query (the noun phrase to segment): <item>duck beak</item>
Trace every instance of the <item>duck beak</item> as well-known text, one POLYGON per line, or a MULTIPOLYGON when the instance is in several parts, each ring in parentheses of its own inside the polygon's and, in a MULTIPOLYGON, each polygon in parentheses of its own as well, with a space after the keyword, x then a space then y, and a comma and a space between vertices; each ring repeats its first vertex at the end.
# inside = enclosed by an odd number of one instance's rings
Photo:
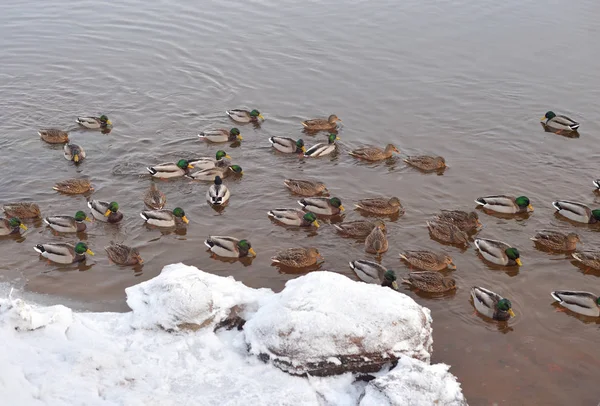
POLYGON ((27 228, 22 222, 19 226, 20 228, 26 231, 27 229, 27 228))
POLYGON ((476 220, 476 224, 477 228, 483 227, 483 224, 478 220, 476 220))
POLYGON ((261 114, 259 114, 258 117, 264 121, 265 119, 263 115, 261 114))
POLYGON ((238 135, 237 138, 240 142, 241 141, 243 140, 243 137, 240 135, 238 135))
POLYGON ((189 221, 185 215, 182 217, 182 221, 184 221, 187 225, 189 222, 189 221))
POLYGON ((447 268, 450 269, 454 270, 457 269, 456 265, 452 263, 451 263, 447 265, 447 268))
POLYGON ((255 251, 254 252, 253 248, 250 248, 248 251, 248 253, 252 255, 254 257, 258 256, 257 255, 255 251))
POLYGON ((109 208, 104 214, 105 217, 108 217, 110 215, 111 211, 109 208))
POLYGON ((508 312, 510 316, 514 318, 515 316, 516 318, 516 316, 513 310, 511 309, 509 309, 508 312))
POLYGON ((515 261, 518 266, 522 266, 522 260, 521 262, 520 258, 517 258, 515 261))
POLYGON ((341 210, 339 211, 345 211, 345 207, 344 209, 343 205, 340 205, 339 209, 341 210))
POLYGON ((306 150, 305 146, 302 146, 301 148, 302 152, 304 152, 305 154, 306 150))
POLYGON ((189 163, 187 168, 189 169, 193 169, 194 167, 194 166, 190 164, 189 163))
POLYGON ((138 262, 139 264, 143 264, 144 263, 143 259, 139 256, 137 256, 138 262))
POLYGON ((532 212, 534 211, 534 209, 532 205, 530 203, 528 206, 528 210, 532 212))
POLYGON ((86 253, 92 256, 96 255, 89 249, 88 250, 87 248, 86 253))
POLYGON ((106 123, 108 126, 112 126, 112 122, 109 120, 107 120, 106 123))
POLYGON ((540 119, 542 122, 546 120, 546 117, 544 116, 540 119))
POLYGON ((90 218, 86 216, 84 220, 85 221, 91 222, 91 219, 90 218))
POLYGON ((73 158, 74 162, 78 163, 79 161, 79 157, 77 154, 73 156, 75 157, 73 158))
POLYGON ((336 141, 341 139, 339 138, 341 137, 336 137, 335 139, 336 141))
POLYGON ((225 158, 232 159, 231 156, 227 155, 225 155, 225 158))
POLYGON ((397 282, 398 281, 393 281, 392 283, 392 287, 394 290, 398 290, 399 288, 397 282))
POLYGON ((312 223, 315 227, 319 228, 320 226, 317 220, 316 220, 312 223))

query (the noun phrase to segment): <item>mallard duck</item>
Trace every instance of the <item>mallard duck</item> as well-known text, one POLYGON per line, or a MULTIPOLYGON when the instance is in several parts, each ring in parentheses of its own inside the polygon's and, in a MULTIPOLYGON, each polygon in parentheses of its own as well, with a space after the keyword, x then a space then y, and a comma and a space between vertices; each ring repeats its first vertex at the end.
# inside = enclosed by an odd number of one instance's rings
POLYGON ((321 118, 315 119, 306 120, 301 123, 306 130, 312 131, 331 130, 335 130, 337 126, 337 122, 342 120, 338 118, 334 113, 326 119, 321 118))
POLYGON ((86 179, 70 179, 56 183, 53 187, 53 189, 59 192, 67 194, 81 194, 95 190, 92 186, 90 181, 86 179))
POLYGON ((52 144, 57 144, 68 143, 69 141, 68 132, 56 129, 42 129, 38 131, 38 133, 41 139, 46 142, 52 144))
POLYGON ((156 210, 143 211, 139 214, 148 224, 159 227, 164 227, 168 228, 177 226, 180 220, 187 224, 190 223, 186 216, 184 210, 178 207, 171 211, 166 209, 156 210))
POLYGON ((240 240, 227 236, 209 236, 204 243, 210 250, 212 252, 218 256, 225 257, 246 257, 250 255, 254 257, 257 255, 251 246, 250 242, 244 239, 240 240))
POLYGON ((430 271, 419 271, 417 272, 410 272, 407 279, 403 279, 402 282, 414 287, 425 292, 434 293, 441 293, 456 289, 456 281, 450 277, 444 277, 441 273, 430 271))
POLYGON ((184 159, 180 159, 175 163, 164 163, 149 167, 146 168, 150 174, 154 177, 159 178, 167 178, 180 177, 186 175, 189 171, 189 169, 195 168, 188 161, 184 159))
POLYGON ((314 213, 310 212, 305 213, 305 212, 299 209, 274 209, 268 212, 268 216, 281 223, 292 226, 298 226, 307 227, 314 226, 318 228, 320 226, 314 213))
POLYGON ((552 204, 559 214, 573 221, 582 223, 593 224, 600 221, 600 209, 593 210, 581 203, 563 200, 552 202, 552 204))
POLYGON ((485 209, 500 213, 509 214, 513 214, 531 212, 535 209, 533 207, 530 203, 530 199, 525 196, 516 197, 503 195, 498 195, 494 196, 480 197, 474 201, 485 209))
POLYGON ((562 306, 576 313, 592 317, 600 317, 600 297, 589 292, 579 291, 572 291, 563 290, 559 291, 555 291, 551 292, 551 296, 562 306))
POLYGON ((165 205, 167 200, 166 195, 158 189, 155 183, 151 183, 148 191, 144 195, 144 202, 146 206, 154 210, 158 210, 162 209, 165 205))
POLYGON ((354 156, 354 157, 370 161, 378 161, 390 158, 394 152, 401 153, 393 144, 388 144, 384 150, 380 148, 376 147, 362 147, 354 150, 350 152, 350 155, 354 156))
POLYGON ((251 111, 240 109, 227 110, 226 113, 232 120, 242 123, 256 122, 260 119, 264 121, 265 119, 259 111, 255 109, 251 111))
POLYGON ((427 221, 427 226, 431 235, 436 239, 440 241, 448 244, 463 245, 469 245, 467 233, 461 230, 455 225, 451 223, 442 221, 427 221))
POLYGON ((336 142, 340 138, 335 134, 331 133, 328 137, 328 143, 318 143, 314 145, 304 152, 304 157, 317 157, 324 156, 330 154, 335 151, 337 146, 336 142))
POLYGON ((222 150, 218 150, 216 153, 215 158, 207 157, 194 158, 188 160, 188 164, 199 170, 209 169, 217 167, 223 168, 229 166, 231 163, 231 158, 226 152, 222 150))
POLYGON ((480 287, 472 287, 471 294, 475 308, 481 314, 489 318, 500 321, 505 321, 512 317, 516 317, 512 309, 512 305, 510 301, 487 289, 480 287))
POLYGON ((600 190, 600 179, 595 179, 597 180, 593 180, 593 183, 597 190, 600 190))
POLYGON ((386 287, 390 287, 395 290, 398 290, 397 278, 395 272, 392 270, 388 270, 381 265, 375 262, 367 260, 358 260, 349 262, 350 267, 363 282, 377 284, 386 287))
POLYGON ((446 163, 444 158, 440 156, 408 156, 404 161, 409 165, 413 166, 423 171, 429 172, 432 171, 439 171, 446 168, 446 163))
POLYGON ((292 179, 285 179, 284 182, 285 186, 294 193, 300 195, 309 197, 314 196, 325 193, 329 193, 324 183, 315 181, 292 179))
POLYGON ((76 123, 86 128, 91 129, 99 129, 108 127, 112 126, 112 122, 108 118, 106 115, 102 115, 99 117, 79 117, 76 119, 76 123))
POLYGON ((106 250, 108 256, 111 261, 119 265, 130 265, 143 264, 143 261, 138 250, 138 249, 123 244, 117 243, 111 243, 111 245, 105 247, 105 252, 106 250))
POLYGON ((385 253, 388 249, 388 240, 387 240, 385 227, 381 227, 378 223, 367 237, 365 241, 365 249, 367 253, 380 254, 385 253))
POLYGON ((79 242, 74 246, 68 243, 53 243, 39 244, 34 247, 34 250, 44 257, 51 261, 62 264, 69 264, 84 261, 86 253, 93 256, 94 254, 85 243, 79 242))
POLYGON ((478 218, 478 214, 475 212, 469 212, 457 210, 441 210, 441 214, 436 215, 436 220, 439 221, 448 222, 453 224, 463 231, 468 232, 472 232, 478 230, 482 225, 478 218))
POLYGON ((325 197, 312 197, 308 198, 303 198, 297 202, 304 208, 304 210, 312 212, 316 214, 327 215, 336 215, 345 210, 340 199, 336 197, 331 198, 325 197))
POLYGON ((234 142, 243 140, 239 129, 235 128, 231 128, 230 130, 224 129, 220 129, 208 130, 201 132, 197 136, 203 140, 215 143, 234 142))
POLYGON ((560 132, 564 131, 567 132, 577 131, 580 125, 580 124, 566 116, 562 115, 556 115, 553 111, 548 111, 545 116, 541 118, 541 122, 547 127, 551 129, 556 130, 560 132))
POLYGON ((222 180, 219 176, 216 176, 214 180, 214 184, 210 186, 209 190, 207 192, 207 199, 210 204, 215 205, 223 205, 229 200, 230 196, 230 192, 227 186, 223 185, 222 180))
POLYGON ((444 253, 424 250, 416 250, 412 251, 406 251, 400 254, 400 258, 404 260, 413 267, 427 271, 440 271, 446 269, 456 269, 456 265, 454 265, 453 260, 450 256, 444 253))
POLYGON ((27 228, 18 217, 13 217, 9 219, 4 218, 0 218, 0 236, 5 236, 7 235, 19 233, 21 229, 25 231, 27 230, 27 228))
POLYGON ((272 147, 278 151, 284 153, 296 153, 301 154, 306 151, 303 139, 293 140, 292 138, 275 136, 269 138, 272 147))
POLYGON ((371 213, 381 215, 392 215, 397 213, 401 215, 405 212, 401 204, 399 199, 396 197, 392 197, 390 198, 372 198, 359 200, 359 202, 355 206, 359 209, 371 213))
POLYGON ((117 223, 121 221, 124 215, 119 211, 119 206, 117 202, 109 202, 97 200, 88 200, 88 206, 91 210, 93 217, 97 220, 104 222, 113 223, 117 223))
POLYGON ((600 252, 596 251, 580 251, 571 254, 574 259, 580 262, 584 265, 588 267, 600 270, 600 252))
POLYGON ((86 215, 83 211, 77 211, 74 216, 65 216, 65 215, 45 217, 43 220, 46 224, 56 231, 64 233, 73 233, 82 232, 86 230, 86 225, 83 221, 91 221, 86 215))
POLYGON ((272 262, 283 265, 284 266, 297 268, 308 267, 316 264, 319 259, 323 259, 317 248, 290 248, 278 252, 275 256, 271 258, 272 262))
POLYGON ((76 164, 80 162, 86 158, 86 153, 84 149, 78 145, 74 144, 66 144, 64 147, 64 159, 75 162, 76 164))
POLYGON ((203 170, 199 171, 186 175, 188 177, 195 180, 204 181, 213 181, 218 176, 223 179, 232 173, 242 175, 243 173, 241 166, 237 165, 231 165, 227 167, 217 167, 203 170))
POLYGON ((576 248, 577 242, 580 242, 580 238, 578 234, 574 233, 569 233, 567 234, 552 230, 539 230, 531 240, 543 247, 555 251, 574 251, 576 248))
POLYGON ((520 254, 517 249, 504 242, 496 240, 479 238, 480 239, 475 239, 474 243, 484 259, 495 264, 503 266, 516 266, 514 265, 522 266, 522 262, 520 258, 520 254))
POLYGON ((16 217, 20 219, 31 219, 40 218, 41 214, 39 206, 35 203, 30 203, 20 202, 18 203, 9 203, 4 205, 3 208, 8 217, 16 217))
POLYGON ((385 232, 385 224, 382 220, 377 220, 373 222, 361 220, 357 220, 359 221, 345 222, 338 224, 332 224, 337 231, 347 236, 358 238, 367 237, 373 230, 377 226, 381 227, 385 232))

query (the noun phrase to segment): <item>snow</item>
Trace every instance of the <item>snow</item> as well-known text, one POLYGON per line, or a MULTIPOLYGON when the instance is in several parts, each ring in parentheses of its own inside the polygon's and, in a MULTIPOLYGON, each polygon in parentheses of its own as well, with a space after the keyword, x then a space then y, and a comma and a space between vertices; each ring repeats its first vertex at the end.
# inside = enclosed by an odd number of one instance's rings
MULTIPOLYGON (((182 264, 166 266, 158 277, 127 289, 127 302, 132 309, 129 313, 77 313, 64 306, 39 306, 11 295, 0 301, 0 339, 5 350, 0 353, 0 395, 3 404, 34 405, 312 405, 370 405, 400 404, 407 395, 423 404, 454 405, 461 395, 460 386, 444 364, 429 365, 430 339, 410 341, 392 324, 386 326, 392 333, 380 331, 390 319, 383 307, 392 307, 398 323, 421 321, 430 329, 430 313, 391 289, 371 291, 372 287, 329 272, 316 272, 289 282, 283 292, 276 294, 266 289, 251 289, 231 278, 218 277, 182 264), (327 352, 339 350, 320 336, 323 327, 315 320, 316 331, 311 330, 312 320, 289 311, 291 304, 315 316, 317 300, 322 300, 321 313, 334 317, 344 310, 354 313, 352 327, 332 326, 333 330, 341 333, 357 328, 367 350, 411 353, 428 358, 426 363, 402 356, 397 367, 390 372, 386 369, 374 374, 378 378, 369 383, 357 381, 352 373, 328 377, 300 377, 288 374, 248 352, 248 342, 268 348, 272 341, 260 327, 275 326, 280 322, 304 332, 303 345, 294 346, 294 353, 317 356, 315 343, 322 343, 327 352), (232 312, 255 324, 253 331, 215 329, 219 322, 231 314, 232 312), (286 320, 276 313, 271 313, 272 321, 268 322, 268 312, 284 308, 294 319, 286 320), (322 297, 324 290, 330 291, 328 300, 322 297), (368 332, 377 333, 377 339, 369 337, 368 332), (399 337, 403 338, 399 345, 394 341, 399 337), (322 299, 309 298, 313 293, 322 299), (293 294, 295 288, 304 293, 293 294)), ((426 334, 413 328, 413 333, 426 334)), ((348 323, 346 318, 337 324, 348 323)))

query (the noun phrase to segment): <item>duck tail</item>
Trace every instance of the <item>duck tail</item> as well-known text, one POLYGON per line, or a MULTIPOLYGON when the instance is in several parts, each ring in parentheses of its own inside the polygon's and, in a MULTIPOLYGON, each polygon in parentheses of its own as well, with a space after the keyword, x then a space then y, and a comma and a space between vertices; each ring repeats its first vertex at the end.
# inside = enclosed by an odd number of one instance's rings
POLYGON ((198 137, 203 139, 207 137, 206 136, 204 132, 200 132, 198 135, 198 137))
POLYGON ((554 201, 553 203, 552 201, 552 205, 556 210, 560 210, 562 209, 560 205, 560 202, 558 201, 554 201))
POLYGON ((45 218, 43 218, 43 222, 46 224, 50 224, 50 222, 49 222, 47 217, 45 218))
POLYGON ((271 144, 275 144, 274 137, 271 137, 268 139, 271 144))
POLYGON ((144 219, 146 222, 149 218, 144 214, 146 213, 142 212, 140 213, 140 217, 144 219))
POLYGON ((478 197, 480 198, 475 199, 475 203, 477 203, 479 205, 484 206, 486 203, 484 198, 482 197, 478 197))
POLYGON ((231 117, 232 114, 231 113, 229 110, 227 110, 225 111, 227 115, 231 117))
POLYGON ((308 124, 304 121, 301 122, 301 123, 304 128, 307 128, 308 126, 308 124))
POLYGON ((271 257, 271 261, 274 263, 279 263, 282 261, 280 261, 275 257, 271 257))
POLYGON ((399 253, 399 257, 402 259, 407 260, 409 259, 402 253, 400 255, 399 253))
POLYGON ((594 180, 593 183, 596 188, 600 189, 600 179, 596 179, 598 180, 594 180))
POLYGON ((276 217, 274 212, 272 211, 268 211, 267 213, 269 217, 276 217))
POLYGON ((204 243, 208 248, 212 248, 214 244, 211 242, 210 237, 204 241, 204 243))
POLYGON ((333 227, 340 231, 343 231, 343 228, 340 226, 336 224, 332 224, 333 227))
POLYGON ((349 264, 350 268, 353 270, 355 270, 355 261, 350 261, 349 264))
POLYGON ((583 259, 580 253, 576 252, 572 253, 571 255, 574 259, 578 261, 583 262, 583 259))
POLYGON ((147 171, 152 175, 155 175, 157 172, 157 170, 151 167, 146 167, 147 171))
POLYGON ((559 295, 560 292, 558 291, 553 291, 549 293, 551 294, 551 295, 556 301, 560 302, 563 302, 559 295))
POLYGON ((40 254, 42 254, 46 251, 45 250, 42 244, 36 244, 38 245, 34 246, 34 250, 40 254))

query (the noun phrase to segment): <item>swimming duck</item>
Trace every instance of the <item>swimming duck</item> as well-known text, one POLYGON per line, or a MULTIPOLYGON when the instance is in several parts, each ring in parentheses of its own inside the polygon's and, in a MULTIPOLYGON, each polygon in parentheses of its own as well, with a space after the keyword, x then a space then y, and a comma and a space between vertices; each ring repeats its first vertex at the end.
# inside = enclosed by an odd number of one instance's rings
POLYGON ((251 246, 250 242, 244 239, 240 240, 227 236, 209 236, 204 243, 210 250, 212 252, 218 256, 225 257, 246 257, 250 255, 254 257, 257 255, 251 246))
POLYGON ((244 140, 240 133, 239 129, 235 128, 231 128, 230 130, 224 129, 206 130, 197 135, 203 140, 215 143, 234 142, 244 140))
POLYGON ((237 165, 231 165, 227 167, 217 167, 203 170, 192 173, 186 176, 192 179, 202 181, 214 181, 215 177, 218 176, 222 179, 233 173, 235 174, 242 175, 243 173, 241 166, 237 165))
POLYGON ((97 220, 104 222, 112 223, 116 223, 120 222, 123 218, 123 214, 119 210, 119 206, 117 202, 109 202, 97 200, 88 200, 88 206, 91 210, 93 217, 97 220))
POLYGON ((441 210, 441 214, 436 215, 435 219, 438 221, 447 222, 451 223, 458 227, 461 230, 467 232, 473 232, 478 230, 482 225, 478 218, 478 214, 475 212, 469 212, 458 210, 441 210))
POLYGON ((556 115, 553 111, 548 111, 545 116, 541 118, 541 122, 547 127, 551 129, 556 130, 560 132, 564 131, 567 132, 577 131, 580 125, 580 124, 566 116, 562 115, 556 115))
POLYGON ((373 230, 377 226, 381 227, 385 232, 385 224, 382 220, 377 220, 373 222, 361 220, 357 220, 359 221, 345 222, 338 224, 332 224, 337 231, 347 236, 352 237, 358 238, 367 237, 373 230))
POLYGON ((310 227, 311 225, 318 228, 320 226, 314 213, 310 212, 305 213, 305 212, 299 209, 274 209, 268 212, 268 216, 281 223, 292 226, 310 227))
POLYGON ((342 120, 338 118, 334 113, 326 119, 321 118, 315 119, 306 120, 301 123, 306 130, 312 131, 331 130, 335 130, 337 126, 337 122, 342 120))
POLYGON ((74 144, 66 144, 64 147, 64 159, 75 162, 76 164, 80 162, 86 158, 86 153, 84 149, 78 145, 74 144))
POLYGON ((512 317, 516 317, 512 309, 512 305, 510 301, 491 291, 482 287, 472 287, 471 294, 475 308, 480 314, 498 321, 505 321, 512 317))
POLYGON ((91 221, 86 215, 83 211, 77 211, 74 216, 64 216, 66 215, 44 217, 43 221, 55 231, 65 233, 73 233, 82 232, 86 230, 86 225, 83 221, 91 221))
POLYGON ((53 262, 64 264, 69 264, 84 261, 86 253, 93 256, 94 254, 85 243, 79 242, 74 246, 68 243, 53 243, 39 244, 34 247, 34 250, 44 257, 53 262))
POLYGON ((38 131, 38 133, 41 139, 46 142, 52 144, 57 144, 68 143, 69 141, 68 133, 64 131, 56 129, 42 129, 38 131))
POLYGON ((222 205, 226 203, 230 197, 230 192, 227 186, 223 185, 222 180, 220 176, 216 176, 214 180, 214 184, 210 186, 209 190, 207 192, 207 199, 210 204, 215 205, 222 205))
POLYGON ((600 297, 589 292, 561 290, 551 292, 551 296, 562 306, 576 313, 592 317, 600 317, 600 297))
POLYGON ((216 153, 215 158, 207 157, 194 158, 188 160, 188 164, 199 170, 209 169, 217 167, 223 168, 229 166, 231 163, 231 158, 226 152, 222 150, 218 150, 216 153))
POLYGON ((441 293, 456 289, 456 281, 450 277, 444 277, 441 273, 430 271, 419 271, 417 272, 410 272, 407 279, 403 279, 402 282, 428 293, 441 293))
POLYGON ((555 251, 563 252, 566 251, 574 251, 576 248, 577 242, 580 242, 580 238, 578 234, 574 233, 569 233, 567 234, 552 230, 539 230, 531 240, 543 247, 555 251))
POLYGON ((359 209, 371 213, 381 215, 392 215, 398 213, 401 215, 405 212, 401 204, 399 199, 396 197, 388 198, 371 198, 359 200, 355 206, 359 209))
POLYGON ((0 236, 5 236, 7 235, 19 233, 21 229, 25 231, 27 230, 27 227, 22 223, 20 219, 16 217, 13 217, 9 219, 4 218, 0 218, 0 236))
POLYGON ((427 221, 427 226, 431 235, 436 239, 440 241, 448 244, 461 245, 469 245, 467 233, 461 230, 454 224, 442 221, 427 221))
POLYGON ((309 197, 314 196, 325 193, 329 193, 324 183, 315 181, 294 179, 285 179, 284 184, 289 190, 296 194, 309 197))
POLYGON ((376 262, 365 260, 357 260, 349 262, 350 267, 363 282, 377 284, 386 287, 390 287, 395 290, 398 290, 397 278, 395 272, 392 270, 388 270, 384 267, 376 262))
POLYGON ((516 197, 503 195, 498 195, 494 196, 480 197, 475 200, 476 203, 484 208, 495 212, 507 214, 513 214, 531 212, 534 210, 532 205, 530 204, 530 200, 525 196, 516 197))
POLYGON ((106 115, 102 115, 99 117, 78 117, 76 120, 77 124, 89 129, 98 129, 107 127, 112 126, 112 122, 108 118, 106 115))
POLYGON ((388 240, 387 240, 385 227, 381 227, 378 223, 367 237, 365 241, 365 249, 367 253, 380 254, 385 253, 388 249, 388 240))
POLYGON ((595 179, 597 180, 593 180, 593 183, 597 190, 600 190, 600 179, 595 179))
POLYGON ((226 113, 232 120, 242 123, 258 122, 258 119, 265 120, 265 119, 259 111, 255 109, 251 111, 240 109, 227 110, 226 113))
POLYGON ((406 251, 400 254, 400 258, 406 261, 412 267, 426 271, 440 271, 446 269, 456 269, 456 265, 454 265, 453 260, 450 256, 442 252, 436 252, 424 250, 415 250, 413 251, 406 251))
POLYGON ((188 225, 189 221, 186 216, 184 210, 178 207, 171 211, 166 209, 156 210, 143 211, 139 214, 148 224, 159 227, 164 227, 168 228, 177 226, 180 221, 182 221, 188 225))
POLYGON ((324 156, 330 154, 335 151, 337 146, 336 142, 340 138, 335 134, 331 133, 328 137, 328 143, 318 143, 314 145, 304 152, 304 157, 317 157, 324 156))
POLYGON ((165 194, 158 189, 155 183, 151 183, 148 191, 144 195, 144 202, 146 206, 152 209, 156 210, 160 210, 165 206, 167 199, 165 194))
POLYGON ((516 266, 514 265, 522 266, 522 264, 519 251, 515 248, 504 242, 496 240, 479 238, 480 239, 475 239, 474 243, 484 259, 495 264, 503 266, 516 266))
POLYGON ((278 252, 275 256, 271 258, 272 262, 283 265, 284 266, 297 268, 308 267, 316 264, 319 259, 323 259, 317 248, 290 248, 278 252))
POLYGON ((404 161, 409 165, 413 166, 423 171, 429 172, 432 171, 438 171, 446 168, 446 163, 444 158, 440 156, 408 156, 404 161))
POLYGON ((163 163, 153 166, 146 168, 153 177, 166 179, 167 178, 180 177, 186 175, 189 171, 189 169, 195 168, 188 161, 184 159, 180 159, 175 163, 163 163))
POLYGON ((593 269, 600 270, 600 252, 596 251, 578 251, 580 252, 575 252, 571 254, 574 259, 580 262, 584 265, 593 269))
POLYGON ((293 140, 292 138, 284 137, 274 136, 269 138, 269 140, 273 148, 280 152, 285 153, 296 153, 300 154, 306 151, 303 139, 293 140))
POLYGON ((143 264, 143 261, 138 250, 138 249, 123 244, 117 243, 111 243, 111 245, 104 248, 110 260, 116 264, 121 265, 129 265, 143 264))
POLYGON ((563 200, 552 202, 552 204, 559 214, 573 221, 582 223, 593 224, 600 221, 600 209, 593 210, 581 203, 563 200))
POLYGON ((53 187, 53 189, 59 192, 67 194, 82 194, 94 190, 92 186, 90 181, 86 179, 69 179, 56 183, 53 187))
POLYGON ((336 215, 345 210, 340 199, 336 197, 331 198, 325 197, 309 197, 299 200, 298 202, 304 209, 304 210, 312 212, 316 214, 327 215, 336 215))
POLYGON ((31 219, 40 218, 41 214, 39 206, 35 203, 18 202, 20 203, 9 203, 4 205, 3 208, 8 217, 16 217, 20 219, 31 219))
POLYGON ((376 147, 362 147, 354 150, 350 152, 350 155, 354 156, 354 157, 370 161, 378 161, 390 158, 394 152, 401 153, 393 144, 388 144, 384 150, 380 148, 376 147))

